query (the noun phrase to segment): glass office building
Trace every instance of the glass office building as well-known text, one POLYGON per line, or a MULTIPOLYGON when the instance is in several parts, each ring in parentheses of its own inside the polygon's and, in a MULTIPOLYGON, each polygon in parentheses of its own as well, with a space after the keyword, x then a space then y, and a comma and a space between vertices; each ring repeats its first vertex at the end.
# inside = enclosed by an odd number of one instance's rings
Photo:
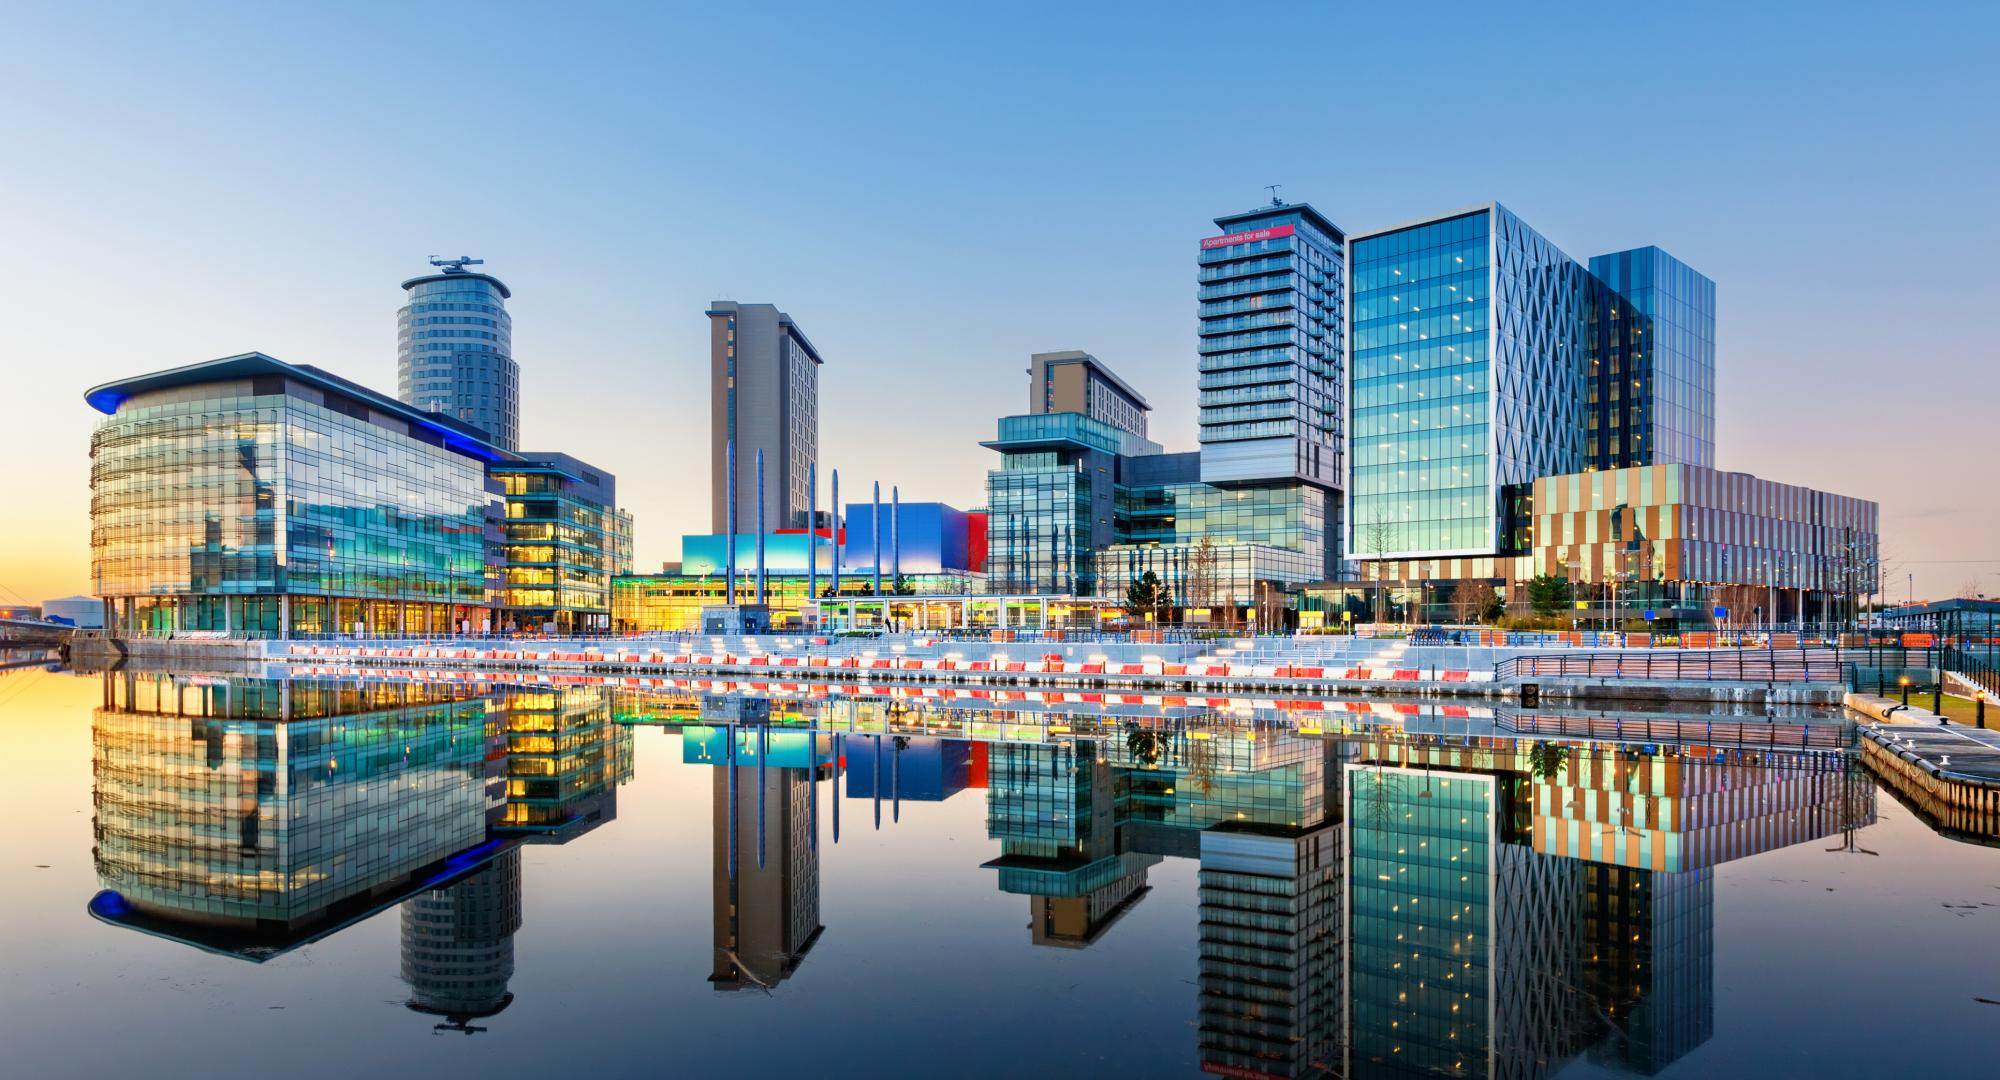
POLYGON ((519 443, 519 369, 511 354, 511 318, 503 305, 512 293, 497 277, 465 271, 461 260, 435 260, 445 271, 403 281, 409 300, 398 312, 398 395, 401 401, 422 411, 442 414, 481 430, 494 445, 513 451, 519 443))
POLYGON ((523 452, 521 460, 494 464, 489 472, 501 483, 506 498, 504 532, 504 583, 497 599, 497 626, 503 629, 550 630, 560 633, 609 629, 611 619, 610 582, 622 559, 629 569, 629 518, 616 508, 614 476, 566 454, 523 452))
MULTIPOLYGON (((1171 455, 1125 426, 1085 414, 1081 395, 1049 398, 1079 409, 1001 418, 997 438, 982 444, 1003 454, 1002 468, 988 472, 987 571, 991 591, 1014 594, 1048 593, 1121 598, 1131 580, 1151 570, 1166 583, 1174 606, 1224 608, 1258 603, 1260 590, 1279 594, 1329 575, 1338 494, 1318 484, 1288 479, 1210 483, 1203 480, 1217 447, 1171 455)), ((1049 356, 1093 358, 1081 353, 1037 354, 1030 394, 1047 393, 1049 356)))
POLYGON ((1654 246, 1596 256, 1585 269, 1497 202, 1351 237, 1352 295, 1351 474, 1348 481, 1346 522, 1349 559, 1460 560, 1524 554, 1533 540, 1528 520, 1529 485, 1542 478, 1605 469, 1664 464, 1711 465, 1714 439, 1715 283, 1654 246))
POLYGON ((1505 539, 1505 494, 1542 477, 1583 468, 1582 412, 1588 291, 1584 269, 1497 203, 1353 237, 1352 421, 1353 455, 1348 494, 1349 557, 1446 557, 1498 553, 1505 539))
POLYGON ((1337 488, 1341 477, 1345 234, 1308 204, 1274 204, 1214 220, 1224 234, 1201 240, 1199 285, 1201 481, 1299 480, 1337 488))
POLYGON ((1000 419, 996 438, 980 444, 1003 454, 1002 468, 988 472, 988 582, 993 591, 1012 594, 1031 593, 1094 595, 1098 584, 1094 554, 1113 543, 1119 472, 1123 459, 1160 454, 1160 447, 1135 434, 1078 412, 1015 415, 1000 419))
POLYGON ((87 392, 85 400, 105 416, 92 437, 92 563, 95 594, 106 602, 106 625, 129 637, 193 631, 260 637, 307 633, 436 634, 488 624, 488 526, 499 499, 484 470, 510 456, 465 425, 415 409, 320 370, 250 353, 102 385, 87 392))
POLYGON ((1301 483, 1220 487, 1196 481, 1122 486, 1117 503, 1117 543, 1097 553, 1097 577, 1107 584, 1107 595, 1123 595, 1127 583, 1150 571, 1160 577, 1174 605, 1208 609, 1256 604, 1260 582, 1287 591, 1324 578, 1327 518, 1337 497, 1323 488, 1301 483))
POLYGON ((1590 258, 1589 273, 1595 287, 1592 305, 1593 336, 1586 415, 1587 452, 1591 468, 1606 469, 1653 464, 1685 464, 1711 468, 1714 464, 1715 380, 1715 283, 1657 247, 1650 246, 1590 258))

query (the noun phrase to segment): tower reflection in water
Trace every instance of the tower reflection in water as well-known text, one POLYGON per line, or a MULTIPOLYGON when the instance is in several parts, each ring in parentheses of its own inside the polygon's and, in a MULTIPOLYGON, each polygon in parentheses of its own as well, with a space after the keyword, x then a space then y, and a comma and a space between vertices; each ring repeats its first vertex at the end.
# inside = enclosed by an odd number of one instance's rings
MULTIPOLYGON (((597 687, 505 688, 486 697, 487 774, 504 779, 504 806, 494 825, 494 834, 529 844, 565 844, 617 818, 617 788, 633 776, 632 733, 614 721, 609 690, 597 687)), ((402 904, 402 977, 411 989, 409 1009, 443 1017, 437 1028, 477 1033, 472 1021, 496 1015, 514 1000, 507 988, 514 970, 513 937, 523 923, 521 855, 512 847, 482 869, 458 882, 422 893, 402 904)))
POLYGON ((773 989, 793 974, 820 936, 819 781, 833 779, 839 771, 832 738, 809 731, 772 731, 772 702, 756 698, 716 697, 702 702, 701 723, 682 728, 684 762, 712 766, 712 809, 713 967, 708 980, 716 990, 773 989))
POLYGON ((103 700, 94 717, 95 861, 102 888, 89 910, 103 921, 257 963, 278 956, 402 903, 402 975, 411 988, 410 1009, 445 1017, 440 1026, 476 1032, 470 1021, 496 1014, 511 1002, 512 940, 522 921, 520 843, 563 843, 616 816, 616 786, 632 776, 631 734, 611 722, 607 692, 598 688, 500 689, 440 682, 180 676, 120 670, 104 675, 103 700))
POLYGON ((1279 704, 1245 710, 1147 704, 1084 710, 682 693, 355 680, 220 679, 119 672, 107 676, 95 722, 97 918, 258 962, 400 903, 407 1004, 449 1030, 473 1032, 510 1005, 514 936, 523 925, 521 845, 566 842, 616 818, 618 785, 632 777, 631 723, 680 728, 683 761, 710 770, 714 989, 777 989, 796 974, 822 934, 820 862, 845 828, 894 828, 905 807, 982 788, 997 888, 1029 899, 1031 944, 1082 950, 1100 940, 1149 892, 1149 875, 1166 858, 1195 859, 1198 871, 1196 1042, 1202 1069, 1222 1076, 1546 1076, 1579 1058, 1650 1075, 1683 1058, 1713 1034, 1715 868, 1727 862, 1872 822, 1874 790, 1842 753, 1527 740, 1492 734, 1437 734, 1437 715, 1366 715, 1330 732, 1279 704))
MULTIPOLYGON (((1298 717, 1148 707, 1143 716, 921 706, 875 701, 744 706, 713 698, 703 706, 715 724, 744 723, 733 735, 709 728, 701 755, 737 754, 736 815, 717 814, 718 882, 727 874, 722 854, 774 829, 770 818, 754 833, 742 795, 772 781, 742 761, 777 766, 780 745, 791 745, 796 777, 845 759, 849 795, 889 802, 893 824, 907 774, 933 743, 962 742, 985 760, 987 835, 999 843, 997 887, 1030 897, 1032 943, 1082 948, 1100 939, 1147 889, 1147 872, 1169 856, 1199 860, 1198 1052, 1203 1070, 1226 1076, 1547 1076, 1581 1057, 1621 1070, 1656 1074, 1713 1035, 1714 868, 1724 862, 1865 825, 1874 819, 1873 788, 1840 753, 1554 742, 1422 732, 1434 718, 1414 715, 1325 737, 1298 717)), ((730 916, 782 910, 775 902, 729 908, 742 886, 717 898, 718 956, 730 916)), ((781 892, 796 911, 816 895, 816 861, 781 892)), ((774 986, 803 950, 779 944, 759 985, 774 986)))

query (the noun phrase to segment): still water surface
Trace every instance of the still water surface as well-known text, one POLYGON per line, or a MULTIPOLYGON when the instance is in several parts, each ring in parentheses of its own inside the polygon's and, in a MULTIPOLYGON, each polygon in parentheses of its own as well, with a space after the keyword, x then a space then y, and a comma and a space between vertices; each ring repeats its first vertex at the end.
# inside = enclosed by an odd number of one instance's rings
POLYGON ((28 671, 0 675, 0 742, 10 755, 0 850, 0 1073, 11 1076, 209 1077, 238 1070, 312 1076, 726 1073, 743 1075, 1848 1076, 1986 1073, 2000 1055, 2000 851, 1942 838, 1836 752, 1513 740, 1482 718, 1358 706, 1342 715, 1158 705, 1060 710, 629 691, 28 671))

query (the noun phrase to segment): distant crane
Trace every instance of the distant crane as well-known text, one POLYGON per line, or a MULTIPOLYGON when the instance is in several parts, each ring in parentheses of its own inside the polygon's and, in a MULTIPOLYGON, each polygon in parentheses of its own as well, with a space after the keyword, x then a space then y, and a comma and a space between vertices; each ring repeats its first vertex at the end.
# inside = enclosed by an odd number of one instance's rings
POLYGON ((432 256, 429 260, 431 265, 441 268, 445 274, 466 273, 465 267, 475 265, 483 265, 484 260, 467 256, 453 258, 432 256))

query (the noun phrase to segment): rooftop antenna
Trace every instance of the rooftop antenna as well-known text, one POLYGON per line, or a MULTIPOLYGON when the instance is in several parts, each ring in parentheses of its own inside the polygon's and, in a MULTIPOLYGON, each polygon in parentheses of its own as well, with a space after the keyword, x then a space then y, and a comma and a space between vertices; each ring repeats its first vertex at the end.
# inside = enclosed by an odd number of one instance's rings
POLYGON ((1271 206, 1280 206, 1284 205, 1282 200, 1278 194, 1281 184, 1265 185, 1266 190, 1271 191, 1271 206))
POLYGON ((454 258, 433 256, 429 260, 431 265, 441 268, 444 273, 452 274, 465 273, 465 267, 473 265, 483 265, 484 260, 467 256, 462 256, 454 258))

